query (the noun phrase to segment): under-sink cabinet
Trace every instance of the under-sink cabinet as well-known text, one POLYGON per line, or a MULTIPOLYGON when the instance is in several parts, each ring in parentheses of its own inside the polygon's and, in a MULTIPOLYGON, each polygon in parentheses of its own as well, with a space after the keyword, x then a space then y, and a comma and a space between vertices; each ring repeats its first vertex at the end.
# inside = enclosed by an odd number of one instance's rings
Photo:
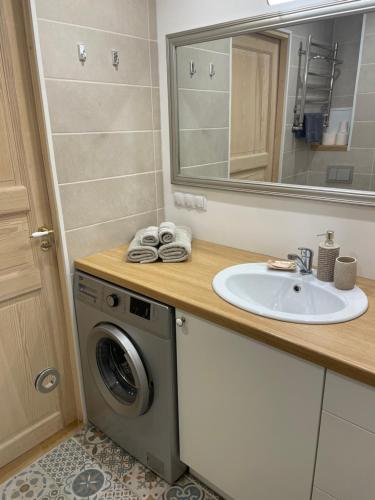
POLYGON ((325 370, 321 367, 182 311, 177 311, 177 342, 178 397, 179 403, 180 453, 182 461, 229 497, 238 500, 310 500, 312 487, 322 401, 325 370))
MULTIPOLYGON (((375 496, 375 394, 374 388, 328 371, 326 380, 315 476, 314 486, 320 490, 327 493, 327 499, 348 500, 374 500, 375 496)), ((313 497, 313 500, 324 498, 317 495, 313 497)))

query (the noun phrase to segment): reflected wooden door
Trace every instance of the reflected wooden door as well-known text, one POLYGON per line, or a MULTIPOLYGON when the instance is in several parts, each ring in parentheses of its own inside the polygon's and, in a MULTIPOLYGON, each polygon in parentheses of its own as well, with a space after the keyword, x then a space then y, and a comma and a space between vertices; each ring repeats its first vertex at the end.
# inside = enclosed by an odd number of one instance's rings
POLYGON ((30 234, 42 225, 51 226, 51 212, 46 188, 28 56, 23 13, 21 0, 0 0, 0 401, 0 466, 9 462, 77 418, 64 313, 54 245, 47 251, 41 251, 40 240, 30 240, 30 234), (55 367, 61 375, 61 382, 57 389, 47 394, 38 393, 34 385, 36 375, 47 367, 55 367))
POLYGON ((232 52, 231 135, 230 174, 231 178, 235 178, 262 181, 272 181, 275 177, 273 171, 274 155, 278 153, 274 147, 279 73, 280 39, 268 36, 255 34, 233 37, 232 52))

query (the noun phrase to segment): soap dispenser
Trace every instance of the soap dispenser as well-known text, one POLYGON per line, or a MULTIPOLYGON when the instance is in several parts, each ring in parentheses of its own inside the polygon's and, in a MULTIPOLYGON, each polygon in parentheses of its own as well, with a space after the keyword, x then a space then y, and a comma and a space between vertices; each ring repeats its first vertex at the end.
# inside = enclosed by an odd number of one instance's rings
MULTIPOLYGON (((335 243, 334 238, 334 231, 328 229, 325 234, 326 240, 319 244, 317 278, 320 280, 326 282, 334 282, 334 271, 336 259, 339 255, 340 251, 340 246, 335 243)), ((317 236, 323 236, 322 234, 317 236)))

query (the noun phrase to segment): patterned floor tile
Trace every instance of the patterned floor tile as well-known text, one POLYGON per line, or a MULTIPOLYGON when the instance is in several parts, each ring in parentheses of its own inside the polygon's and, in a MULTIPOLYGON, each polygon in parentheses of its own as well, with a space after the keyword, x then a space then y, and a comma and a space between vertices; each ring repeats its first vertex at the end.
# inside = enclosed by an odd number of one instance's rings
POLYGON ((136 459, 117 445, 109 438, 92 426, 90 426, 75 435, 74 438, 86 451, 88 453, 103 465, 103 467, 109 470, 118 477, 122 477, 132 469, 136 463, 136 459))
POLYGON ((92 426, 88 426, 71 438, 67 439, 33 464, 0 486, 0 500, 30 500, 34 499, 47 500, 83 499, 94 500, 106 499, 143 500, 220 500, 219 496, 213 493, 210 489, 187 473, 174 486, 169 484, 115 444, 109 438, 92 426))
POLYGON ((86 452, 74 439, 69 438, 56 447, 37 461, 38 465, 53 479, 58 482, 63 482, 65 478, 70 476, 72 473, 81 471, 82 469, 87 468, 94 463, 92 458, 86 452))
POLYGON ((127 473, 120 478, 130 490, 137 494, 140 500, 157 500, 162 498, 163 494, 169 487, 168 483, 146 467, 138 462, 136 462, 135 466, 127 473))
POLYGON ((0 486, 0 496, 1 500, 11 500, 15 499, 20 500, 43 498, 43 499, 52 498, 63 500, 65 497, 61 495, 60 486, 45 474, 44 470, 34 463, 31 466, 25 469, 17 475, 13 477, 0 486))
POLYGON ((162 497, 163 500, 220 500, 222 499, 205 485, 189 474, 186 474, 180 478, 175 485, 170 486, 164 493, 162 497))

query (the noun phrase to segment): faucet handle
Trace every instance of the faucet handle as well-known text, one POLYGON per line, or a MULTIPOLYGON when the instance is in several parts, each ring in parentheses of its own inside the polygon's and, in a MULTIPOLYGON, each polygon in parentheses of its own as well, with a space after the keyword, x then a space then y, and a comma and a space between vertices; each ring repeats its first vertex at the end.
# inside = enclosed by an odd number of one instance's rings
POLYGON ((301 253, 303 256, 307 256, 311 258, 313 257, 314 253, 315 252, 311 249, 306 247, 299 247, 298 249, 301 253))

